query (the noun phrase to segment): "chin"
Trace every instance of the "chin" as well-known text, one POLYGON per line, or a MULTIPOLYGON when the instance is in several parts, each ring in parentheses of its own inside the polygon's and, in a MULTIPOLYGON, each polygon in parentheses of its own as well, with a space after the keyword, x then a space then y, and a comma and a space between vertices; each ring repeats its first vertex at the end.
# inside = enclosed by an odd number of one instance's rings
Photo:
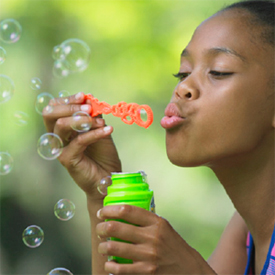
POLYGON ((167 152, 168 159, 169 159, 171 163, 177 166, 182 167, 195 167, 202 166, 203 164, 202 162, 198 161, 197 157, 196 159, 184 156, 184 153, 181 155, 178 154, 178 151, 176 155, 171 153, 167 152))

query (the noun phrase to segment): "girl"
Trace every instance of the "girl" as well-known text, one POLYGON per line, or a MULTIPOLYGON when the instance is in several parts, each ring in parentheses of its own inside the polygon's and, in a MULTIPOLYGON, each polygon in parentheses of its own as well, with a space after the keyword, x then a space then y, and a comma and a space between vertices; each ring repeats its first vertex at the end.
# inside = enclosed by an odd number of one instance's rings
POLYGON ((84 103, 84 93, 69 97, 69 105, 56 104, 52 113, 44 113, 44 119, 47 130, 56 133, 63 139, 65 147, 59 160, 68 170, 71 176, 87 195, 87 203, 91 221, 93 274, 270 274, 275 274, 274 187, 274 129, 275 125, 274 106, 274 1, 246 1, 236 3, 221 10, 200 24, 194 33, 192 39, 181 54, 180 68, 177 75, 179 82, 166 109, 161 125, 166 131, 166 145, 168 158, 173 164, 184 167, 207 166, 213 170, 235 206, 236 211, 223 233, 215 251, 207 262, 191 247, 176 232, 165 219, 143 209, 128 205, 103 207, 103 197, 96 189, 97 182, 112 172, 121 172, 121 165, 116 149, 110 136, 113 130, 112 126, 106 126, 103 118, 95 118, 92 130, 78 136, 70 127, 73 113, 79 110, 91 111, 89 102, 84 103), (134 264, 120 264, 106 259, 108 255, 132 259, 134 264), (128 241, 130 243, 106 241, 110 236, 128 241), (116 221, 105 221, 105 219, 122 219, 132 224, 127 224, 116 221))

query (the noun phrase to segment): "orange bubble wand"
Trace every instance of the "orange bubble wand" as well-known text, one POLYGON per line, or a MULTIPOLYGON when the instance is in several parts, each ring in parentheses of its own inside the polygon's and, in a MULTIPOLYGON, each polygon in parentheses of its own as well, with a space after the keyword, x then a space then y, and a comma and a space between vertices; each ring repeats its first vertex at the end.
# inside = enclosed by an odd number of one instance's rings
POLYGON ((90 94, 86 94, 85 97, 85 101, 89 99, 91 104, 92 108, 90 115, 94 117, 100 114, 108 114, 112 113, 115 117, 120 117, 123 122, 130 125, 134 123, 134 122, 138 125, 142 127, 147 128, 152 124, 153 120, 153 113, 151 109, 148 105, 139 105, 136 103, 131 103, 127 104, 126 102, 120 102, 115 105, 111 105, 105 102, 101 101, 101 102, 90 94), (141 115, 144 110, 147 115, 147 121, 142 120, 141 115))

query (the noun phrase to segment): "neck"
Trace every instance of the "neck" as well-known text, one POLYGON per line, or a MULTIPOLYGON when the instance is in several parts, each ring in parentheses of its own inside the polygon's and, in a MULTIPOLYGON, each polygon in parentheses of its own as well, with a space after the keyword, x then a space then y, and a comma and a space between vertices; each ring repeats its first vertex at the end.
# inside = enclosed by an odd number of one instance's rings
POLYGON ((274 184, 274 134, 270 137, 258 147, 248 153, 233 159, 233 158, 221 161, 211 167, 214 172, 224 187, 227 193, 231 199, 236 209, 246 222, 247 226, 253 237, 256 246, 258 243, 263 244, 269 242, 274 228, 274 211, 275 207, 274 184))

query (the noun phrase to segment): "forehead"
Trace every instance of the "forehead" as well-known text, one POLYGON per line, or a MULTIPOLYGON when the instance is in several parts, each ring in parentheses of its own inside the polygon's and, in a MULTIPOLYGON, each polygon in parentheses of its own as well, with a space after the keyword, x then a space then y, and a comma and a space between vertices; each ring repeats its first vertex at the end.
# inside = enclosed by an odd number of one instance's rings
POLYGON ((187 48, 198 47, 202 50, 213 48, 228 48, 237 53, 249 59, 254 59, 266 55, 266 52, 261 45, 261 42, 259 36, 259 31, 258 27, 254 29, 249 23, 248 25, 250 15, 247 11, 234 9, 232 10, 220 12, 202 22, 196 30, 187 48))

